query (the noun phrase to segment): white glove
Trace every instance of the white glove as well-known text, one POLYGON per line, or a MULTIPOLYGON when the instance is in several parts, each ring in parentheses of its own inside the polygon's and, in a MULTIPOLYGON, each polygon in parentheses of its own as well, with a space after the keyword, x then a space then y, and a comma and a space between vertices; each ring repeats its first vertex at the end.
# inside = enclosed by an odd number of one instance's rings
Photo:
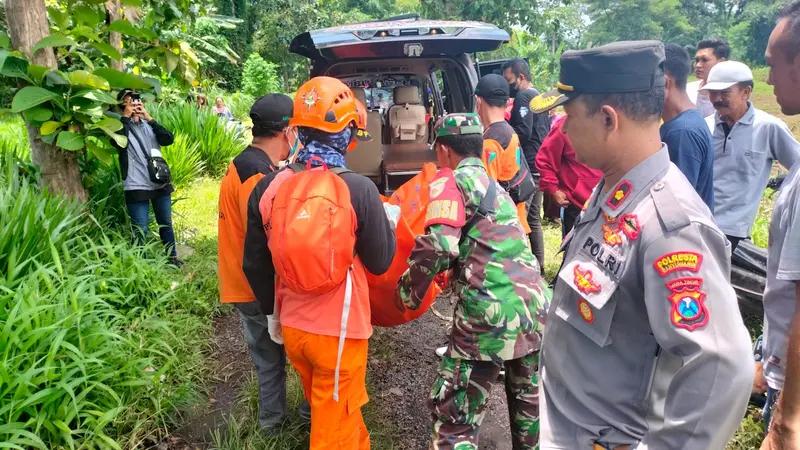
POLYGON ((401 210, 399 206, 388 204, 390 203, 383 203, 383 205, 385 212, 393 230, 395 230, 399 221, 401 210))
POLYGON ((272 341, 279 345, 283 345, 283 341, 282 330, 280 322, 274 315, 267 315, 268 323, 268 332, 272 341))

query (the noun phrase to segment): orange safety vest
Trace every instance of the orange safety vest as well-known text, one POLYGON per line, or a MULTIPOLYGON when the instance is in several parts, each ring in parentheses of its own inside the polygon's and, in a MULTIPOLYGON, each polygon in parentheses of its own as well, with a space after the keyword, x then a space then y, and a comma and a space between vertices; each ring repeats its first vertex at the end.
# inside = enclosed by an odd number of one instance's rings
MULTIPOLYGON (((487 170, 488 175, 497 181, 504 182, 512 180, 520 169, 518 159, 521 155, 519 139, 516 133, 514 133, 507 147, 503 148, 500 143, 493 139, 484 139, 482 160, 487 170)), ((527 221, 527 208, 525 203, 520 203, 516 205, 519 220, 527 235, 532 231, 527 221)))

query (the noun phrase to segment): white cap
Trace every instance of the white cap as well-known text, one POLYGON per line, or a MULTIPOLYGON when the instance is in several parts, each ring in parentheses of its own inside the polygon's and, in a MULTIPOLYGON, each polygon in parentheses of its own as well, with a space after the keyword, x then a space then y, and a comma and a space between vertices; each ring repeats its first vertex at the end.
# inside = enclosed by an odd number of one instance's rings
POLYGON ((753 81, 753 75, 751 70, 746 64, 736 61, 725 61, 715 64, 710 72, 705 85, 699 90, 708 91, 722 91, 727 89, 738 83, 742 82, 753 81))

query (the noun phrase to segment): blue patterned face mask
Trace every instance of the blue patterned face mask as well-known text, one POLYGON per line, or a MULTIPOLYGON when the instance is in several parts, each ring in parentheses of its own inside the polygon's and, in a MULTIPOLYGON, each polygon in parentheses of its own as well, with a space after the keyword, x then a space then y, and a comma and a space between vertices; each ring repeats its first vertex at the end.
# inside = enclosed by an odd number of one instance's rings
MULTIPOLYGON (((315 130, 307 129, 301 129, 299 132, 300 141, 306 146, 299 151, 297 160, 303 163, 307 162, 314 156, 318 157, 329 167, 346 167, 344 155, 348 146, 352 139, 352 131, 349 127, 338 133, 326 133, 315 130)), ((320 166, 321 164, 316 159, 310 164, 313 166, 320 166)))

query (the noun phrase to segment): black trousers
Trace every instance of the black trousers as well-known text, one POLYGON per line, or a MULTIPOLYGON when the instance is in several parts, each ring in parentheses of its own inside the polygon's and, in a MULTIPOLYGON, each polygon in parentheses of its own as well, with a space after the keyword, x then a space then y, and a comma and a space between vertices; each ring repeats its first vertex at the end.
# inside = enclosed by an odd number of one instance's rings
POLYGON ((733 253, 740 242, 740 241, 744 239, 744 238, 726 235, 727 239, 730 241, 731 245, 731 253, 733 253))
POLYGON ((562 230, 562 238, 566 236, 572 229, 577 219, 581 212, 581 209, 571 204, 565 208, 561 208, 562 230))
POLYGON ((542 224, 541 223, 542 219, 541 212, 543 197, 543 193, 538 190, 531 198, 527 204, 528 210, 527 220, 532 232, 529 236, 533 255, 535 256, 539 264, 541 272, 544 272, 544 244, 542 224))

